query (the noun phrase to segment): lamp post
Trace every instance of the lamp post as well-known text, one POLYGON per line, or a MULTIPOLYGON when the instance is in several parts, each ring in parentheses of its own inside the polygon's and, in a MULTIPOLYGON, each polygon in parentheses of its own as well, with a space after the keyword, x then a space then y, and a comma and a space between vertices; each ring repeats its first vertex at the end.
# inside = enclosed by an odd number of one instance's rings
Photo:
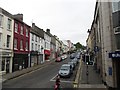
POLYGON ((89 76, 88 67, 88 62, 85 64, 87 64, 86 67, 86 71, 87 81, 87 85, 89 83, 88 80, 88 74, 89 76))

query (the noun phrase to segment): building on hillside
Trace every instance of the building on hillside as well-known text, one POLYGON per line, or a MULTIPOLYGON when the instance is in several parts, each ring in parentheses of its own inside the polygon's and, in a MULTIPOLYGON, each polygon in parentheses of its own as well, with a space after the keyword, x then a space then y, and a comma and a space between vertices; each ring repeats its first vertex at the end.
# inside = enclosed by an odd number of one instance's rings
POLYGON ((13 56, 14 55, 13 52, 13 41, 14 33, 13 35, 14 29, 13 30, 14 26, 14 20, 12 14, 11 14, 5 10, 1 8, 0 9, 0 60, 2 64, 0 70, 1 68, 0 72, 1 71, 5 73, 11 73, 12 71, 13 56))

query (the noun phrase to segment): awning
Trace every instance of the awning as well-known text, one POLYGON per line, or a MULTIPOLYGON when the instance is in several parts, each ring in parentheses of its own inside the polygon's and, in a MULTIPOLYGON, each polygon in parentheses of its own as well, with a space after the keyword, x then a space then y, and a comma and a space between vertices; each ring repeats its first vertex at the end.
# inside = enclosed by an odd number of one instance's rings
POLYGON ((50 51, 48 50, 44 50, 44 52, 46 55, 50 55, 50 51))

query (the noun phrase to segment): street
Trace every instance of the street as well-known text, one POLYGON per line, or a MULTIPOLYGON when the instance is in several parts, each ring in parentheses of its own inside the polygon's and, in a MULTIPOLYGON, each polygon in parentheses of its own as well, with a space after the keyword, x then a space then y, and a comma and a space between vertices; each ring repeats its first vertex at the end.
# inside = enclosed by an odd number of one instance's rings
MULTIPOLYGON (((16 78, 10 80, 3 83, 3 88, 53 88, 55 83, 55 79, 59 69, 63 63, 66 63, 71 60, 70 59, 68 56, 68 58, 60 62, 53 62, 53 63, 49 65, 44 67, 32 72, 26 74, 16 78)), ((64 88, 72 88, 73 86, 73 82, 75 78, 76 70, 77 72, 77 66, 73 73, 71 77, 69 78, 60 78, 61 83, 61 87, 64 88)))

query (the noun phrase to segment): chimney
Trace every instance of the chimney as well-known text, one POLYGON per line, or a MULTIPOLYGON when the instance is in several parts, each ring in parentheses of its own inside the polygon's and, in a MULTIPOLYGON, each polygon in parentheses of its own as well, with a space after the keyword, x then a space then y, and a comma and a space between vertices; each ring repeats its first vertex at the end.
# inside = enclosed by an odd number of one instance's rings
POLYGON ((19 20, 22 21, 23 21, 23 14, 17 14, 13 16, 15 17, 14 18, 19 20))
POLYGON ((50 29, 46 29, 46 32, 50 33, 50 29))

